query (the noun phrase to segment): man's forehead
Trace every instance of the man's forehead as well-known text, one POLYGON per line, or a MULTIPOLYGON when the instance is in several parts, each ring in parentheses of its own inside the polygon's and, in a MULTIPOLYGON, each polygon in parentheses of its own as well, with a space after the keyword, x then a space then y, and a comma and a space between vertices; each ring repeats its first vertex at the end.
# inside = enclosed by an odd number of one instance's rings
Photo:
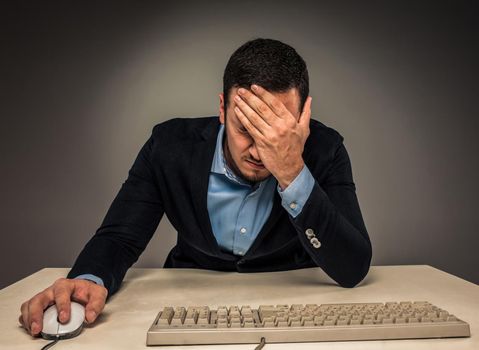
MULTIPOLYGON (((295 117, 299 117, 300 113, 300 99, 299 90, 296 88, 292 88, 284 92, 269 92, 274 96, 280 100, 285 106, 295 117)), ((233 98, 239 88, 240 87, 233 87, 230 91, 229 101, 234 101, 233 98)))

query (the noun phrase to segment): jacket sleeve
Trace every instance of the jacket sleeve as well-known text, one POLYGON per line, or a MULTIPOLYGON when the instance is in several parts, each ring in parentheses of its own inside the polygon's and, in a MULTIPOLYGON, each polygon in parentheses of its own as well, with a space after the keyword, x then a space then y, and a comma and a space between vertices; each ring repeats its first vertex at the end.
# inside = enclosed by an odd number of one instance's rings
POLYGON ((126 272, 139 257, 145 248, 155 231, 160 221, 164 211, 159 192, 155 179, 152 163, 152 156, 154 145, 153 137, 150 137, 139 153, 130 171, 126 180, 111 205, 100 227, 82 250, 69 274, 68 279, 84 274, 91 274, 101 278, 110 295, 114 294, 118 289, 126 272))
POLYGON ((365 277, 369 269, 372 255, 372 247, 361 213, 353 181, 350 160, 342 141, 337 148, 327 176, 320 187, 316 179, 310 195, 300 214, 295 217, 290 215, 290 219, 298 234, 301 243, 316 265, 320 267, 342 287, 353 287, 365 277))

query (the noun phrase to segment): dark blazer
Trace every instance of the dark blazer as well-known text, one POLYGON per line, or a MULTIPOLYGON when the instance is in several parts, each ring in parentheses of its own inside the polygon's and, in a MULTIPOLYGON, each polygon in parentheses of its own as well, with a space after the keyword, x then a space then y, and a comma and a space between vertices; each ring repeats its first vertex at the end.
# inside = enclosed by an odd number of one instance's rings
POLYGON ((362 218, 353 183, 350 161, 340 134, 317 121, 311 120, 309 137, 305 145, 303 158, 316 181, 311 194, 300 214, 295 218, 290 217, 281 204, 281 198, 276 191, 271 214, 253 244, 242 258, 220 250, 212 231, 207 208, 207 195, 209 175, 220 125, 218 117, 198 118, 173 119, 155 126, 152 135, 142 148, 133 165, 126 180, 112 204, 101 226, 81 252, 68 276, 72 278, 81 274, 90 273, 102 278, 110 295, 117 291, 127 270, 140 256, 154 233, 164 212, 178 233, 177 244, 170 252, 165 263, 165 268, 200 268, 225 271, 251 272, 277 271, 319 266, 342 287, 353 287, 364 278, 368 271, 372 253, 370 240, 362 218))

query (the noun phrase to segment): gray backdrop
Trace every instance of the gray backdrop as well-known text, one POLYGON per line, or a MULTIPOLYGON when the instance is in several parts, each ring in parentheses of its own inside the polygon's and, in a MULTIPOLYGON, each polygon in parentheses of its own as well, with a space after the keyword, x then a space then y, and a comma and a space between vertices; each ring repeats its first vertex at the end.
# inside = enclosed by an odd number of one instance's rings
MULTIPOLYGON (((407 1, 386 2, 244 1, 210 1, 202 3, 179 1, 166 5, 155 2, 127 2, 111 4, 83 1, 58 1, 2 2, 0 6, 1 44, 1 133, 0 212, 1 242, 0 263, 2 267, 0 288, 43 268, 71 266, 79 251, 95 231, 126 176, 131 164, 156 123, 178 116, 205 116, 217 114, 224 67, 233 50, 249 39, 260 37, 276 38, 294 46, 308 63, 313 101, 313 116, 342 133, 352 160, 354 177, 363 214, 373 245, 373 265, 429 264, 479 284, 478 183, 478 39, 477 14, 470 1, 431 2, 407 1)), ((160 267, 177 237, 165 218, 136 267, 160 267)))

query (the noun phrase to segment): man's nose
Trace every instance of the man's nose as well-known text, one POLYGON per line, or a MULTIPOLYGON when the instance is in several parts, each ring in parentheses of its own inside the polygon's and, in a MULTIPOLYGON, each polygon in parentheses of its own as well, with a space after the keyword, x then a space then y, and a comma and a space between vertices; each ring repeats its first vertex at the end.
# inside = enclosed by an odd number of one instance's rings
POLYGON ((254 142, 250 145, 249 152, 252 158, 257 161, 260 162, 261 160, 259 156, 257 148, 254 142))

